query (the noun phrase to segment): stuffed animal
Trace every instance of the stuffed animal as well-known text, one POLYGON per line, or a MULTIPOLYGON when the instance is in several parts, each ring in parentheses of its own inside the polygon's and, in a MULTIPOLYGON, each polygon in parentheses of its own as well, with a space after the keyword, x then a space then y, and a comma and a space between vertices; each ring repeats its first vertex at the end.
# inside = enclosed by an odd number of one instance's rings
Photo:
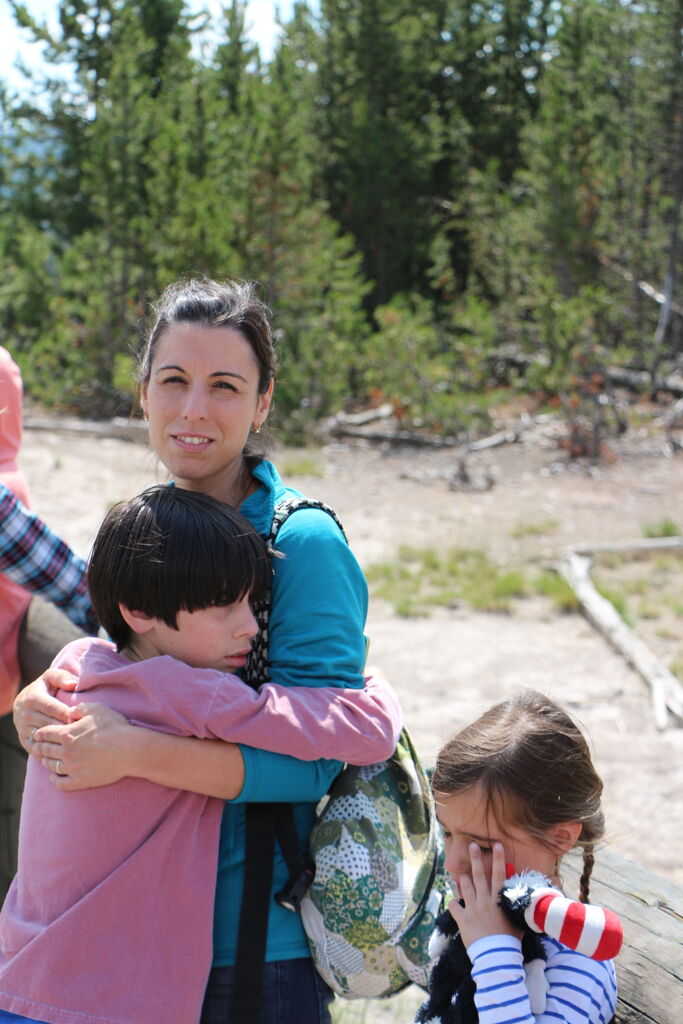
MULTIPOLYGON (((567 899, 540 872, 530 871, 509 876, 500 892, 500 905, 513 924, 522 931, 522 951, 532 1014, 538 1015, 544 1012, 547 992, 544 970, 546 955, 540 936, 545 934, 596 960, 612 959, 619 951, 624 936, 620 919, 612 911, 567 899)), ((437 917, 429 949, 430 956, 436 959, 429 981, 429 998, 419 1010, 416 1019, 417 1024, 477 1024, 478 1016, 474 1001, 475 985, 471 975, 471 963, 453 918, 447 909, 437 917)))

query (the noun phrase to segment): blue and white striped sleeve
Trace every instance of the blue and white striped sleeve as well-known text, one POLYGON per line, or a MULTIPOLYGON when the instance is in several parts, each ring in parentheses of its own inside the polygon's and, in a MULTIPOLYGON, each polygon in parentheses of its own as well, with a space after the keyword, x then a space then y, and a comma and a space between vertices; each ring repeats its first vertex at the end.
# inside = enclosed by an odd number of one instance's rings
POLYGON ((595 961, 545 937, 543 941, 547 955, 545 970, 545 1009, 538 1013, 532 1013, 519 939, 508 935, 494 935, 477 940, 467 948, 472 964, 472 975, 476 985, 475 1000, 480 1024, 609 1024, 616 1009, 616 979, 613 961, 595 961))
POLYGON ((0 482, 0 572, 29 591, 41 594, 44 598, 62 609, 78 627, 95 636, 99 627, 87 589, 86 563, 36 515, 19 501, 10 489, 0 482))

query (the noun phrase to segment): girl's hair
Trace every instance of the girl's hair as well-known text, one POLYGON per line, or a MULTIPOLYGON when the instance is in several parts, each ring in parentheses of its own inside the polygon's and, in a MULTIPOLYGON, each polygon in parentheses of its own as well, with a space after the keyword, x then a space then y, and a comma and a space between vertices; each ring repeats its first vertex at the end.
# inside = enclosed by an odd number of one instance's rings
POLYGON ((151 329, 140 359, 138 381, 143 384, 148 381, 156 348, 161 337, 171 326, 179 324, 195 324, 205 327, 230 328, 241 333, 251 346, 259 367, 259 393, 264 393, 274 377, 276 360, 267 306, 255 296, 255 283, 234 281, 218 282, 209 278, 190 278, 176 281, 164 291, 155 307, 156 319, 151 329))
POLYGON ((604 817, 600 807, 603 785, 593 765, 587 741, 577 725, 562 708, 543 694, 532 690, 522 690, 509 699, 494 706, 450 740, 439 753, 431 782, 437 799, 480 783, 484 789, 487 807, 501 829, 515 824, 554 850, 546 832, 558 823, 579 822, 582 828, 575 846, 582 847, 584 865, 580 886, 580 899, 587 903, 594 847, 604 834, 604 817))
POLYGON ((208 495, 159 484, 111 508, 100 527, 90 555, 87 573, 89 592, 99 621, 120 650, 128 641, 132 632, 119 611, 119 604, 162 620, 172 628, 177 628, 177 613, 181 610, 193 611, 216 605, 228 605, 250 594, 255 601, 265 593, 271 573, 266 542, 241 514, 208 495))

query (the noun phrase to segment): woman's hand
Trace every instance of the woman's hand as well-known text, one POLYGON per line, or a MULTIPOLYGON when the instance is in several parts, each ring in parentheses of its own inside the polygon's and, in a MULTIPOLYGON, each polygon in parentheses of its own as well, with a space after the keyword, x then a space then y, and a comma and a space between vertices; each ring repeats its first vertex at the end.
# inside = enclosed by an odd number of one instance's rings
POLYGON ((54 693, 59 689, 74 690, 77 680, 72 674, 59 669, 49 669, 39 678, 21 690, 14 702, 13 711, 14 724, 21 744, 28 753, 34 753, 33 742, 34 733, 40 727, 56 722, 67 724, 72 721, 72 709, 54 697, 54 693))
POLYGON ((36 730, 30 749, 52 773, 51 780, 59 790, 76 790, 111 784, 127 775, 131 760, 130 746, 133 734, 139 731, 122 715, 105 705, 80 703, 71 709, 71 724, 47 724, 36 730))
POLYGON ((477 939, 489 935, 509 934, 520 937, 522 933, 513 926, 499 906, 499 892, 505 882, 506 872, 504 849, 502 843, 495 843, 493 847, 491 875, 490 883, 487 877, 481 850, 477 844, 471 842, 470 847, 471 875, 461 875, 457 880, 460 893, 465 905, 463 907, 458 900, 453 900, 448 909, 459 928, 465 948, 477 939))

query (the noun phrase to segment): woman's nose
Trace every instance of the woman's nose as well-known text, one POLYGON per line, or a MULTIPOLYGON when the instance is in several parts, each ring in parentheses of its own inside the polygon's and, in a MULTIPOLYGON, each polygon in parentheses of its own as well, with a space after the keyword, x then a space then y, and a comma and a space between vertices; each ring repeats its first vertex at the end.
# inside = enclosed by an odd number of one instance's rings
POLYGON ((203 388, 197 387, 190 387, 185 395, 185 399, 182 411, 184 418, 191 420, 203 419, 207 417, 206 397, 203 388))

